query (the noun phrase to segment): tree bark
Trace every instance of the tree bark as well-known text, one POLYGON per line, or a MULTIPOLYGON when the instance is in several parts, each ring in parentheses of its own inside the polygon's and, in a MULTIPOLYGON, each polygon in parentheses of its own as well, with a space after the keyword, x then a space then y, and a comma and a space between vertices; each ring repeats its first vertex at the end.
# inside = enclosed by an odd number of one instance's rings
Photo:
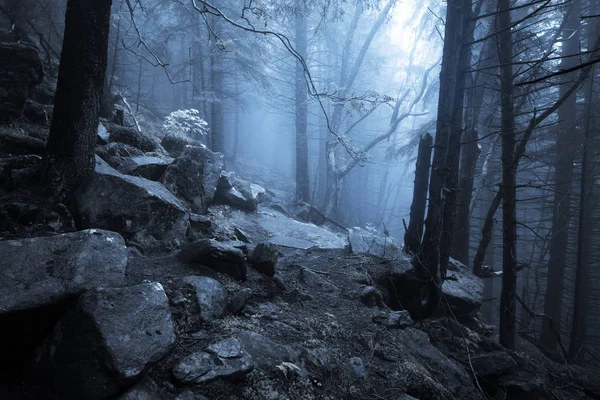
MULTIPOLYGON (((296 59, 295 80, 295 106, 296 150, 296 200, 308 202, 310 198, 309 167, 308 162, 308 95, 304 72, 304 67, 300 61, 296 59)), ((296 50, 306 63, 307 57, 307 9, 300 6, 297 12, 295 22, 295 40, 296 50)), ((298 3, 301 5, 302 1, 298 3)))
POLYGON ((111 0, 68 0, 65 18, 65 29, 53 115, 44 161, 44 179, 48 184, 53 194, 61 201, 66 201, 80 185, 84 183, 92 174, 95 166, 94 150, 99 120, 99 113, 107 62, 111 0))
POLYGON ((447 2, 447 10, 441 71, 437 121, 431 175, 429 186, 429 201, 427 217, 425 223, 425 231, 420 251, 417 257, 417 270, 419 277, 427 282, 427 297, 426 302, 420 314, 424 318, 433 314, 439 302, 441 291, 442 278, 440 274, 440 250, 443 212, 444 206, 443 198, 444 194, 449 138, 452 133, 454 103, 457 97, 456 92, 459 70, 460 48, 462 41, 464 19, 462 15, 464 0, 452 0, 447 2))
POLYGON ((499 332, 500 344, 509 349, 514 349, 516 340, 516 297, 517 293, 516 250, 517 233, 516 224, 516 172, 514 138, 515 133, 514 120, 513 77, 512 61, 513 63, 510 6, 510 0, 498 0, 497 31, 497 40, 498 56, 500 67, 501 93, 501 133, 502 155, 502 181, 501 190, 503 194, 503 230, 502 285, 500 303, 500 321, 499 332))
POLYGON ((421 241, 423 233, 425 214, 427 202, 427 195, 431 162, 431 158, 433 139, 431 135, 428 133, 420 138, 416 165, 413 198, 410 211, 410 218, 409 225, 404 236, 404 251, 408 254, 417 254, 420 250, 421 241))
MULTIPOLYGON (((553 329, 560 332, 562 323, 561 313, 564 273, 567 260, 567 252, 569 225, 571 206, 571 197, 574 154, 573 134, 576 130, 577 97, 576 93, 566 100, 558 109, 559 131, 556 146, 554 206, 553 211, 552 230, 548 271, 548 280, 544 302, 544 313, 552 319, 544 319, 540 336, 540 343, 548 349, 555 349, 557 342, 557 337, 553 329)), ((568 38, 563 43, 561 55, 567 56, 579 53, 579 34, 581 9, 579 0, 574 0, 569 11, 569 19, 566 23, 562 34, 568 38)), ((565 69, 578 65, 579 61, 577 57, 561 58, 561 68, 565 69)), ((563 82, 560 86, 560 93, 564 93, 568 88, 574 77, 572 73, 563 76, 563 82)))
MULTIPOLYGON (((596 153, 591 148, 592 142, 593 95, 594 73, 591 78, 587 81, 584 89, 585 121, 580 189, 576 272, 572 323, 569 348, 569 358, 576 361, 583 361, 585 353, 582 348, 585 346, 588 327, 588 322, 590 294, 590 270, 592 238, 592 217, 593 213, 592 192, 594 187, 593 158, 589 156, 596 153)), ((588 21, 588 49, 590 48, 597 33, 598 27, 597 22, 588 21)), ((595 3, 594 12, 598 12, 598 5, 595 3)))

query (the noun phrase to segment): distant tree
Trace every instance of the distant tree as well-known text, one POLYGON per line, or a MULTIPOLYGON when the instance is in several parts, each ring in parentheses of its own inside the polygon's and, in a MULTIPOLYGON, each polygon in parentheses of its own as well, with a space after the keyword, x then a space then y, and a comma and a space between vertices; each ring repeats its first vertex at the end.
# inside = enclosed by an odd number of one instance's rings
POLYGON ((95 167, 94 149, 99 119, 99 111, 106 69, 111 5, 112 0, 69 0, 67 4, 63 44, 52 121, 45 155, 43 177, 59 200, 67 200, 74 191, 90 177, 95 167))
MULTIPOLYGON (((298 60, 296 60, 295 79, 295 117, 296 139, 296 200, 310 201, 309 173, 308 152, 308 90, 305 79, 304 65, 298 60)), ((308 7, 304 4, 306 0, 298 0, 298 6, 296 10, 295 23, 295 42, 296 50, 301 57, 306 61, 308 44, 307 33, 307 19, 308 7)))

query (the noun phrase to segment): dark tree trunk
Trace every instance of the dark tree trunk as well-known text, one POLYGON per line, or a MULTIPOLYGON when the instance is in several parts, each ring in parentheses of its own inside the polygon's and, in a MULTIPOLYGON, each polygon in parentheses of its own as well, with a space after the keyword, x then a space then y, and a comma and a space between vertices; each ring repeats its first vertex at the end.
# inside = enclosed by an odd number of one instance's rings
POLYGON ((426 303, 421 312, 423 318, 433 314, 439 302, 441 291, 442 277, 440 273, 440 245, 442 241, 442 224, 444 204, 443 195, 445 184, 449 139, 452 134, 455 107, 454 103, 458 97, 457 90, 461 50, 463 44, 465 4, 465 0, 453 0, 447 2, 447 10, 444 45, 440 81, 437 123, 432 165, 431 177, 429 185, 429 204, 421 250, 417 258, 417 270, 420 277, 427 280, 427 298, 426 303))
POLYGON ((500 303, 500 323, 499 330, 500 344, 509 349, 514 349, 516 340, 516 292, 517 288, 516 253, 517 230, 516 225, 516 171, 514 137, 514 115, 512 55, 512 39, 510 9, 510 0, 498 0, 497 37, 498 56, 500 67, 501 93, 501 132, 502 154, 502 181, 501 190, 503 194, 503 252, 502 285, 500 303))
MULTIPOLYGON (((593 160, 595 151, 591 148, 593 144, 592 137, 593 92, 594 76, 587 80, 584 93, 585 115, 584 140, 583 146, 582 167, 580 189, 577 252, 577 259, 572 322, 569 349, 569 356, 572 360, 583 361, 585 353, 582 349, 585 345, 587 336, 590 294, 590 271, 592 236, 592 218, 593 212, 592 193, 594 185, 593 160)), ((590 50, 599 25, 590 21, 588 25, 588 48, 590 50)), ((595 3, 594 12, 598 12, 598 5, 595 3)))
POLYGON ((420 138, 416 165, 413 198, 410 211, 410 221, 404 236, 404 251, 408 254, 416 254, 419 252, 422 238, 427 200, 427 195, 431 162, 431 156, 433 140, 431 135, 428 133, 420 138))
MULTIPOLYGON (((307 202, 310 201, 309 167, 308 162, 308 135, 307 131, 308 109, 308 98, 307 87, 304 75, 304 67, 300 61, 296 60, 295 79, 295 117, 296 139, 296 199, 307 202)), ((307 60, 307 19, 305 7, 299 7, 296 17, 295 30, 295 40, 296 50, 300 56, 307 60)))
POLYGON ((68 199, 74 191, 90 177, 95 167, 94 149, 99 121, 99 112, 106 69, 111 5, 112 0, 68 0, 65 20, 65 29, 57 87, 54 104, 54 111, 44 161, 44 178, 57 198, 62 201, 68 199))
POLYGON ((211 88, 214 97, 211 108, 211 124, 210 128, 211 136, 211 150, 225 154, 224 143, 224 134, 223 127, 224 123, 223 108, 223 78, 221 50, 216 42, 219 39, 212 37, 213 43, 210 60, 211 64, 211 88))
MULTIPOLYGON (((561 314, 564 273, 567 260, 568 230, 571 208, 571 197, 574 154, 573 134, 576 130, 577 96, 575 92, 558 109, 559 130, 556 145, 555 184, 551 242, 548 272, 548 280, 544 305, 544 313, 552 319, 544 319, 540 336, 540 343, 548 349, 554 349, 557 344, 557 338, 553 329, 560 332, 562 323, 561 314)), ((574 0, 569 11, 569 19, 566 23, 563 33, 568 39, 563 42, 561 56, 567 56, 579 53, 580 4, 579 0, 574 0)), ((561 67, 566 69, 575 66, 579 63, 578 57, 569 57, 561 59, 561 67)), ((561 94, 568 90, 574 79, 575 74, 566 74, 560 88, 561 94)))
POLYGON ((110 67, 108 75, 105 79, 103 92, 101 102, 100 117, 107 118, 112 118, 113 106, 114 108, 112 92, 114 79, 118 63, 119 43, 121 39, 120 36, 121 19, 119 19, 117 23, 117 27, 111 61, 110 62, 110 67))
POLYGON ((472 196, 476 166, 480 151, 477 143, 478 135, 476 129, 471 128, 462 136, 465 142, 464 147, 461 153, 461 164, 459 181, 458 186, 457 206, 456 210, 457 214, 453 237, 453 254, 456 259, 466 265, 468 265, 469 261, 470 231, 470 205, 472 196))

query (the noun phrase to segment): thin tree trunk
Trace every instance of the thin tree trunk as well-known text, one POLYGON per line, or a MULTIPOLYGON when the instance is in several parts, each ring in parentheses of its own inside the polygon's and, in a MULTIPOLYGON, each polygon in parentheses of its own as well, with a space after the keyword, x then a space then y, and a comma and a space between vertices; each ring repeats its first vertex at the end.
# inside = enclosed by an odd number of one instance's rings
POLYGON ((513 59, 510 8, 510 0, 498 0, 497 35, 498 57, 500 65, 501 89, 501 115, 502 171, 503 215, 503 251, 502 286, 500 302, 500 323, 499 330, 500 344, 509 349, 514 349, 516 340, 516 297, 517 293, 516 250, 517 235, 516 222, 516 177, 514 135, 515 131, 514 122, 513 79, 512 63, 513 59))
POLYGON ((65 18, 65 30, 52 121, 44 159, 44 178, 54 195, 61 201, 67 200, 80 185, 86 182, 93 172, 95 166, 94 149, 99 119, 99 112, 107 63, 108 43, 110 20, 111 0, 68 0, 65 18))
MULTIPOLYGON (((306 202, 310 201, 309 166, 308 159, 308 95, 304 72, 304 67, 301 62, 297 60, 295 72, 295 106, 296 150, 296 200, 300 200, 306 202)), ((300 7, 296 14, 295 29, 295 39, 296 51, 303 57, 306 63, 307 57, 307 16, 305 7, 300 7)))
POLYGON ((408 254, 417 254, 420 250, 421 241, 423 233, 425 214, 427 202, 427 195, 431 163, 431 156, 433 140, 431 135, 428 133, 420 138, 416 165, 413 198, 410 211, 410 218, 409 225, 404 236, 404 251, 408 254))
MULTIPOLYGON (((567 257, 568 236, 571 207, 571 198, 573 166, 574 157, 573 134, 576 130, 577 95, 575 94, 565 101, 558 110, 559 130, 556 145, 555 184, 551 242, 548 272, 548 280, 544 305, 544 313, 551 319, 544 319, 540 336, 540 343, 548 349, 555 349, 557 343, 556 330, 560 333, 562 323, 561 312, 564 274, 567 257)), ((579 34, 581 9, 579 0, 573 0, 569 12, 569 19, 566 23, 562 34, 568 38, 563 43, 561 56, 567 56, 579 53, 579 34)), ((561 68, 567 69, 580 63, 577 57, 569 57, 561 59, 561 68)), ((566 73, 560 86, 560 92, 564 93, 568 88, 575 75, 566 73)))
MULTIPOLYGON (((590 269, 592 237, 592 217, 593 213, 592 194, 594 184, 593 159, 590 155, 595 153, 589 150, 592 144, 593 93, 594 73, 586 83, 584 94, 585 114, 584 141, 583 145, 582 166, 580 189, 577 253, 577 259, 572 322, 569 349, 569 356, 572 360, 583 361, 585 352, 581 350, 585 346, 588 327, 589 304, 590 298, 590 269)), ((598 24, 590 21, 588 27, 588 48, 590 47, 597 30, 598 24)), ((599 8, 596 4, 595 11, 599 8)))

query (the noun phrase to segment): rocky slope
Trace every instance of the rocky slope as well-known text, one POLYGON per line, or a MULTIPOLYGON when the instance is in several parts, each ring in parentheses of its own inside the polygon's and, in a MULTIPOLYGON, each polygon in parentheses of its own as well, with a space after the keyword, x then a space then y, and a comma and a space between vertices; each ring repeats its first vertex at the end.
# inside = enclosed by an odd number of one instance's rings
MULTIPOLYGON (((451 279, 445 283, 442 308, 435 318, 419 320, 419 298, 411 265, 391 239, 369 230, 344 228, 306 204, 292 203, 284 185, 276 187, 272 177, 245 174, 248 181, 224 170, 223 157, 186 138, 159 141, 136 130, 104 121, 99 128, 96 172, 67 205, 49 203, 36 181, 48 125, 25 118, 0 127, 0 327, 0 398, 5 399, 423 399, 580 399, 600 397, 598 371, 554 363, 521 337, 515 352, 499 347, 494 329, 477 320, 482 300, 482 283, 457 262, 452 264, 451 279), (266 187, 250 182, 256 179, 266 187)), ((38 81, 37 74, 11 103, 10 118, 23 115, 22 96, 38 81)))

